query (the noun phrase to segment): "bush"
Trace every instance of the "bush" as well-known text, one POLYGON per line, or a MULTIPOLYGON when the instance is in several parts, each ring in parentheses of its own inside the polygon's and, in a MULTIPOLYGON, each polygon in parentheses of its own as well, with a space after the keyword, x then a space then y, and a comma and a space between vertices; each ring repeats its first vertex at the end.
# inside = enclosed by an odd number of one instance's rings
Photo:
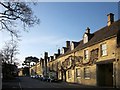
POLYGON ((3 63, 2 66, 3 79, 14 79, 17 75, 17 66, 13 64, 11 64, 3 63))

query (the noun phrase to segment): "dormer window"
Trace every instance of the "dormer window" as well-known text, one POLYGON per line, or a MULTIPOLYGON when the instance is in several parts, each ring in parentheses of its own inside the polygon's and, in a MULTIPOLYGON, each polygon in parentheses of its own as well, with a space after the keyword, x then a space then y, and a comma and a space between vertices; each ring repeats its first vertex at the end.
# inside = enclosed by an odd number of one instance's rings
POLYGON ((62 48, 62 54, 65 54, 68 49, 69 48, 63 47, 62 48))
POLYGON ((65 52, 64 48, 62 48, 62 54, 66 53, 65 52))
POLYGON ((54 59, 56 59, 56 55, 54 55, 54 59))
POLYGON ((71 46, 71 50, 75 49, 74 48, 74 43, 72 41, 71 46))
POLYGON ((71 50, 74 50, 79 44, 79 42, 73 41, 71 43, 71 50))
POLYGON ((83 43, 85 44, 86 43, 91 39, 92 35, 90 32, 90 30, 88 26, 83 37, 83 43))
POLYGON ((84 44, 88 42, 88 38, 87 34, 84 34, 83 40, 84 42, 84 44))

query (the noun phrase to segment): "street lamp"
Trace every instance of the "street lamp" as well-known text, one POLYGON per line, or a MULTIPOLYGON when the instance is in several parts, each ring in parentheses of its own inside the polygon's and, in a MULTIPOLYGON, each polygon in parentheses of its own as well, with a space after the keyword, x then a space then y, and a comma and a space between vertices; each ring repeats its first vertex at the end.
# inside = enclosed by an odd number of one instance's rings
POLYGON ((2 62, 3 56, 4 55, 0 54, 0 89, 2 89, 2 62))

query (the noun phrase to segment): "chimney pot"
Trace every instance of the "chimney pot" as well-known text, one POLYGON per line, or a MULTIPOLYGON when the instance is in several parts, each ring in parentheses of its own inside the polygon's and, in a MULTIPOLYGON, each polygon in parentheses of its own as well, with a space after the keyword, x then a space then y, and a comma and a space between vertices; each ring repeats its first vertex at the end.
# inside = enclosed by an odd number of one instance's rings
POLYGON ((86 33, 90 33, 90 28, 88 27, 87 26, 86 33))

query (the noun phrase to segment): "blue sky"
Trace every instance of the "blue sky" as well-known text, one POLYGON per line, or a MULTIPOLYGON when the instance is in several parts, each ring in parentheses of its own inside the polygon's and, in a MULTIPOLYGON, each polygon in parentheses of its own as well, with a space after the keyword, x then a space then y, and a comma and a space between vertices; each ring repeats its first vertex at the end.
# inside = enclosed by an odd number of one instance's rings
MULTIPOLYGON (((19 47, 20 53, 17 57, 21 60, 18 62, 22 62, 26 56, 35 56, 39 58, 43 56, 43 55, 46 50, 49 54, 50 55, 52 55, 57 52, 57 49, 60 48, 60 49, 67 44, 65 44, 67 40, 74 41, 79 41, 81 40, 86 28, 88 27, 91 29, 91 33, 92 33, 107 25, 107 14, 111 12, 115 14, 115 20, 118 20, 118 8, 117 3, 113 2, 83 2, 59 2, 49 2, 42 3, 44 2, 39 2, 36 6, 32 6, 34 13, 41 21, 40 25, 37 25, 31 28, 29 32, 30 33, 25 32, 21 32, 22 36, 21 39, 23 40, 19 43, 19 47)), ((0 42, 4 42, 7 39, 5 34, 7 33, 3 32, 1 34, 2 41, 0 42)), ((2 44, 0 47, 1 48, 2 44)))

